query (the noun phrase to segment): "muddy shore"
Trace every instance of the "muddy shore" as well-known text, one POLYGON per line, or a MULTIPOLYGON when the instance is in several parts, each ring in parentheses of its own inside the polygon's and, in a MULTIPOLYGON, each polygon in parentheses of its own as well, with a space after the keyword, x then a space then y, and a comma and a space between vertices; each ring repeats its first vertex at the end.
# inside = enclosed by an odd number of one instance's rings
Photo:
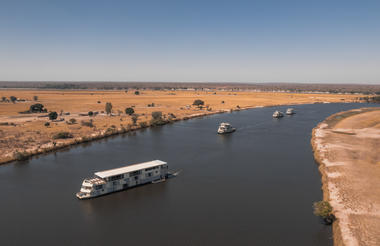
POLYGON ((339 246, 380 245, 380 235, 379 237, 380 226, 380 108, 365 108, 363 109, 346 111, 335 114, 329 117, 313 129, 311 142, 313 149, 315 159, 319 165, 319 169, 322 176, 322 181, 323 199, 329 201, 332 206, 337 219, 333 224, 334 245, 339 246))

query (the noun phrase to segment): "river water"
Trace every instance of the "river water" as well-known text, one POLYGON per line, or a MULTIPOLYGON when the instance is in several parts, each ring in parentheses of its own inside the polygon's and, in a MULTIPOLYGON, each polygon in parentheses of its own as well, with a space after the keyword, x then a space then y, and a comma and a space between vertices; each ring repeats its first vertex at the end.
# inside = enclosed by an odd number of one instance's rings
POLYGON ((17 162, 0 166, 0 245, 109 245, 113 244, 134 245, 306 245, 332 245, 331 228, 323 225, 312 213, 312 203, 322 199, 320 175, 311 150, 310 141, 312 128, 328 116, 339 111, 368 106, 367 104, 316 104, 295 106, 297 114, 274 120, 271 115, 275 109, 286 110, 286 106, 273 108, 261 108, 194 119, 114 137, 43 156, 24 162, 17 162), (155 159, 167 161, 171 170, 183 170, 179 176, 162 183, 147 185, 89 200, 77 200, 75 194, 79 189, 84 178, 91 177, 93 172, 155 159), (216 135, 218 123, 228 121, 239 130, 229 135, 216 135))

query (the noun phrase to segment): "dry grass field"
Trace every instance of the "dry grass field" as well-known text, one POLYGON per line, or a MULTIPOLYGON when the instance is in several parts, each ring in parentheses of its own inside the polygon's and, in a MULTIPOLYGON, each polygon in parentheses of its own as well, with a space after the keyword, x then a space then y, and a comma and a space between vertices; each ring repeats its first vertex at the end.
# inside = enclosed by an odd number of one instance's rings
POLYGON ((162 112, 164 120, 174 121, 203 115, 257 107, 279 105, 336 102, 351 102, 361 95, 276 93, 264 92, 179 91, 167 91, 146 90, 140 91, 140 95, 135 95, 134 90, 127 91, 121 90, 106 90, 102 91, 96 90, 57 90, 5 89, 0 91, 0 99, 4 97, 8 99, 12 96, 20 99, 14 103, 5 101, 0 103, 0 163, 6 162, 29 155, 41 153, 61 147, 143 127, 145 125, 150 125, 152 111, 158 111, 162 112), (49 112, 56 111, 59 115, 56 121, 51 121, 46 117, 47 113, 20 114, 20 112, 27 111, 31 105, 40 102, 49 112), (139 119, 134 125, 130 115, 125 114, 125 108, 132 106, 139 119), (53 136, 60 132, 69 132, 73 138, 63 139, 54 139, 53 136), (203 100, 205 107, 201 109, 191 104, 197 99, 203 100), (110 102, 112 106, 112 114, 108 115, 104 112, 106 102, 110 102), (93 126, 82 125, 82 121, 91 121, 93 126), (97 112, 97 116, 87 116, 89 111, 97 112), (75 119, 76 123, 69 125, 70 119, 75 119), (45 126, 45 122, 49 122, 50 126, 45 126), (154 108, 147 105, 154 103, 154 108), (37 101, 33 98, 37 96, 37 101))
POLYGON ((336 114, 328 118, 313 131, 313 144, 316 158, 320 164, 320 169, 323 176, 323 187, 325 199, 330 201, 338 221, 334 224, 334 237, 335 245, 353 246, 366 245, 380 245, 380 128, 380 108, 369 108, 365 109, 353 110, 336 114))

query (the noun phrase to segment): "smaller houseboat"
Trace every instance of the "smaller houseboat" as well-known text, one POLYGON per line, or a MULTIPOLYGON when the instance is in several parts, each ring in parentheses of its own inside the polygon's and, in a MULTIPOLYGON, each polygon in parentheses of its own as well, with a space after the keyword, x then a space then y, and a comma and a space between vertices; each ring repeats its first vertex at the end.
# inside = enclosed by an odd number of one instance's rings
POLYGON ((158 160, 153 160, 155 161, 146 162, 103 171, 96 172, 93 178, 85 179, 80 190, 76 195, 80 199, 85 199, 95 197, 122 190, 139 185, 163 181, 167 178, 173 175, 168 172, 168 166, 166 162, 158 160))
POLYGON ((217 134, 222 134, 231 133, 235 131, 236 129, 237 128, 233 128, 229 123, 221 123, 219 127, 217 132, 219 133, 217 134))
POLYGON ((284 116, 283 113, 277 110, 273 113, 273 118, 280 118, 284 116))
POLYGON ((286 112, 287 115, 291 115, 295 114, 295 112, 293 108, 288 108, 286 112))

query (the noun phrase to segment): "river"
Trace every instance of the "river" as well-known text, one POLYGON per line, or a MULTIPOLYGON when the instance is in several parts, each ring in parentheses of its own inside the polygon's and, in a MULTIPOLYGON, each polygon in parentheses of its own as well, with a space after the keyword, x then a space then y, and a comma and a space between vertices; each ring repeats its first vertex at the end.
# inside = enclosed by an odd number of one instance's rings
POLYGON ((272 113, 276 108, 286 111, 286 106, 254 109, 182 121, 160 127, 142 130, 78 146, 65 150, 37 157, 25 162, 16 162, 0 166, 0 192, 2 196, 0 204, 0 245, 110 245, 114 244, 137 245, 301 245, 332 245, 331 227, 325 226, 312 213, 312 203, 322 199, 320 175, 311 150, 310 141, 312 128, 331 114, 341 111, 368 106, 368 104, 314 104, 293 106, 298 114, 273 120, 272 113), (167 161, 171 170, 183 170, 179 176, 162 183, 146 185, 89 200, 78 200, 75 196, 84 178, 91 177, 94 172, 155 159, 167 161), (218 124, 226 120, 239 130, 229 135, 217 135, 216 131, 218 124))

